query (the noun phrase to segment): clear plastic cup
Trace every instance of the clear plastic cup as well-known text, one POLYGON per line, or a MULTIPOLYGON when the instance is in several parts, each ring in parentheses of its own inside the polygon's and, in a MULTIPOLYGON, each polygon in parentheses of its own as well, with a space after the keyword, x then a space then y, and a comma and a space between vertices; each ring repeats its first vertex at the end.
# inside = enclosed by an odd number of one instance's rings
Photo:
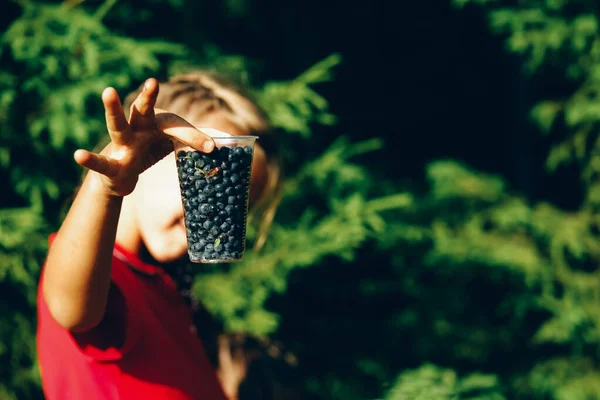
POLYGON ((212 136, 217 147, 209 154, 198 151, 178 141, 174 141, 176 159, 183 205, 188 245, 188 253, 191 261, 197 263, 223 263, 241 261, 245 250, 246 229, 251 172, 256 136, 220 136, 218 131, 198 128, 212 136))

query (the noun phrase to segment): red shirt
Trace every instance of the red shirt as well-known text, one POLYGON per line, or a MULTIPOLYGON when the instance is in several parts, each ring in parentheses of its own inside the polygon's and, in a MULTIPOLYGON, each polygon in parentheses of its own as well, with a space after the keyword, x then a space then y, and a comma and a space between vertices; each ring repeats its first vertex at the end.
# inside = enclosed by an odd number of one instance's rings
POLYGON ((172 280, 161 268, 143 263, 139 258, 116 245, 113 255, 111 293, 103 321, 95 329, 85 333, 71 333, 57 324, 51 316, 42 296, 43 272, 38 294, 38 320, 37 345, 44 392, 47 400, 79 399, 92 400, 127 399, 210 400, 224 400, 225 397, 200 340, 193 327, 191 310, 183 301, 172 280), (121 332, 121 343, 114 343, 115 332, 121 332))

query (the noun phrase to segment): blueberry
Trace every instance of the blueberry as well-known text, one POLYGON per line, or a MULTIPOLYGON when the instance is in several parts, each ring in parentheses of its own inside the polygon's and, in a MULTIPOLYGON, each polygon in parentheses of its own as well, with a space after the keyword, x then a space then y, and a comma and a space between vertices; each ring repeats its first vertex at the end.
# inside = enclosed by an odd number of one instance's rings
MULTIPOLYGON (((218 214, 218 216, 219 216, 225 219, 228 218, 228 214, 227 211, 223 210, 220 210, 218 214)), ((223 203, 219 203, 217 204, 221 204, 223 203)))
POLYGON ((230 186, 225 189, 225 194, 229 196, 229 195, 234 194, 232 193, 236 190, 232 187, 230 186))
POLYGON ((193 197, 189 200, 189 205, 194 208, 198 207, 199 206, 199 202, 197 198, 193 197))
POLYGON ((236 162, 232 162, 231 165, 231 170, 233 171, 237 171, 239 169, 240 165, 240 163, 236 162))
POLYGON ((220 228, 222 232, 227 232, 229 230, 230 226, 227 222, 224 222, 220 225, 219 230, 220 228))
POLYGON ((209 207, 210 207, 209 209, 209 213, 212 214, 216 213, 217 212, 217 208, 214 204, 210 204, 209 207))
POLYGON ((213 224, 211 220, 207 220, 203 223, 203 227, 208 230, 212 227, 213 224))
POLYGON ((190 158, 188 158, 185 162, 184 167, 187 169, 193 168, 195 163, 193 162, 195 161, 190 158))
POLYGON ((208 196, 211 196, 214 192, 215 191, 214 186, 210 185, 212 184, 207 184, 204 188, 203 193, 208 196))
POLYGON ((218 194, 218 192, 222 192, 224 189, 224 185, 222 184, 216 184, 214 187, 215 190, 218 194))
POLYGON ((228 196, 227 201, 229 205, 231 205, 235 204, 236 201, 236 197, 234 196, 228 196))
MULTIPOLYGON (((225 206, 225 204, 221 202, 217 202, 216 205, 217 209, 221 211, 224 210, 225 206)), ((225 211, 225 216, 227 216, 227 214, 225 211)))
POLYGON ((191 190, 187 189, 186 191, 185 189, 184 196, 186 198, 190 198, 193 194, 191 190))
POLYGON ((198 161, 201 157, 201 156, 200 152, 196 151, 195 151, 191 154, 191 158, 196 161, 197 159, 198 161))
POLYGON ((223 200, 225 196, 225 193, 223 192, 218 192, 215 194, 215 198, 218 200, 223 200))
POLYGON ((187 154, 184 150, 180 150, 177 154, 178 158, 184 158, 187 154))
POLYGON ((245 146, 244 148, 244 152, 248 155, 252 155, 253 151, 252 147, 250 146, 245 146))
POLYGON ((225 146, 224 146, 219 149, 219 154, 220 158, 225 160, 228 159, 229 153, 230 155, 231 150, 229 147, 225 146))
POLYGON ((223 178, 227 178, 231 176, 232 172, 228 169, 227 170, 223 170, 222 173, 223 178))
POLYGON ((207 196, 202 193, 201 193, 199 194, 198 194, 197 198, 200 203, 202 203, 206 201, 207 197, 207 196))
POLYGON ((225 207, 225 211, 229 214, 227 215, 231 215, 234 211, 234 206, 230 205, 228 205, 225 207))
POLYGON ((218 236, 220 232, 219 233, 219 229, 215 226, 213 226, 210 230, 210 234, 216 236, 218 236))
POLYGON ((245 187, 243 185, 239 184, 235 186, 235 190, 237 193, 241 193, 245 192, 245 187))
POLYGON ((226 161, 222 161, 221 165, 221 169, 224 170, 229 170, 231 167, 231 162, 227 160, 226 161))
POLYGON ((200 217, 200 215, 198 211, 199 210, 194 210, 194 212, 192 214, 192 221, 199 221, 200 217))
POLYGON ((225 244, 228 243, 229 239, 229 237, 225 234, 220 235, 219 237, 221 244, 225 244))
POLYGON ((216 203, 216 199, 214 197, 210 197, 205 201, 208 201, 206 202, 210 204, 214 204, 216 203))
POLYGON ((210 164, 205 165, 202 169, 205 173, 211 172, 210 171, 212 168, 210 164))
POLYGON ((210 205, 205 203, 203 204, 201 204, 199 209, 202 214, 206 214, 209 213, 210 209, 210 205))
POLYGON ((224 244, 224 249, 227 251, 231 250, 233 247, 232 243, 229 242, 224 244))
POLYGON ((241 158, 244 154, 244 149, 241 147, 236 147, 233 152, 237 157, 241 158))
POLYGON ((234 185, 238 182, 240 178, 238 174, 234 173, 230 176, 231 183, 234 185))
POLYGON ((211 243, 209 243, 205 245, 205 252, 212 252, 214 249, 214 245, 211 243))

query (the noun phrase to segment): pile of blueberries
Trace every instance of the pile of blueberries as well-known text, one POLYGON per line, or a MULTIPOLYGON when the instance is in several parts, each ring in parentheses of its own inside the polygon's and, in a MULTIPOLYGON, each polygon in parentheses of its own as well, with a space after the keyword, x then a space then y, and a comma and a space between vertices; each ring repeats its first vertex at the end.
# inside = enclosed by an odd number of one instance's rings
POLYGON ((250 146, 233 148, 224 146, 208 154, 197 151, 188 151, 182 150, 177 153, 177 164, 187 232, 189 254, 192 261, 204 261, 223 262, 240 260, 243 255, 245 244, 247 209, 253 151, 250 146))

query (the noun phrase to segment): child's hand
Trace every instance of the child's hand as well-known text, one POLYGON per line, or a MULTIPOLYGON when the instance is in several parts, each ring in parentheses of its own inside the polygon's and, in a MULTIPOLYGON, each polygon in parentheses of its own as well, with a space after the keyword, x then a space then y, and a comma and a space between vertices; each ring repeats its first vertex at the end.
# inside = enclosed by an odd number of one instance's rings
POLYGON ((126 118, 116 89, 108 88, 101 94, 106 113, 106 122, 111 141, 99 154, 80 149, 75 152, 74 157, 77 163, 98 173, 100 188, 110 195, 124 196, 132 192, 137 182, 139 174, 173 151, 172 137, 198 150, 209 152, 214 148, 214 142, 209 136, 199 131, 179 116, 154 108, 158 92, 158 82, 152 78, 145 82, 144 88, 132 105, 129 122, 126 118))

